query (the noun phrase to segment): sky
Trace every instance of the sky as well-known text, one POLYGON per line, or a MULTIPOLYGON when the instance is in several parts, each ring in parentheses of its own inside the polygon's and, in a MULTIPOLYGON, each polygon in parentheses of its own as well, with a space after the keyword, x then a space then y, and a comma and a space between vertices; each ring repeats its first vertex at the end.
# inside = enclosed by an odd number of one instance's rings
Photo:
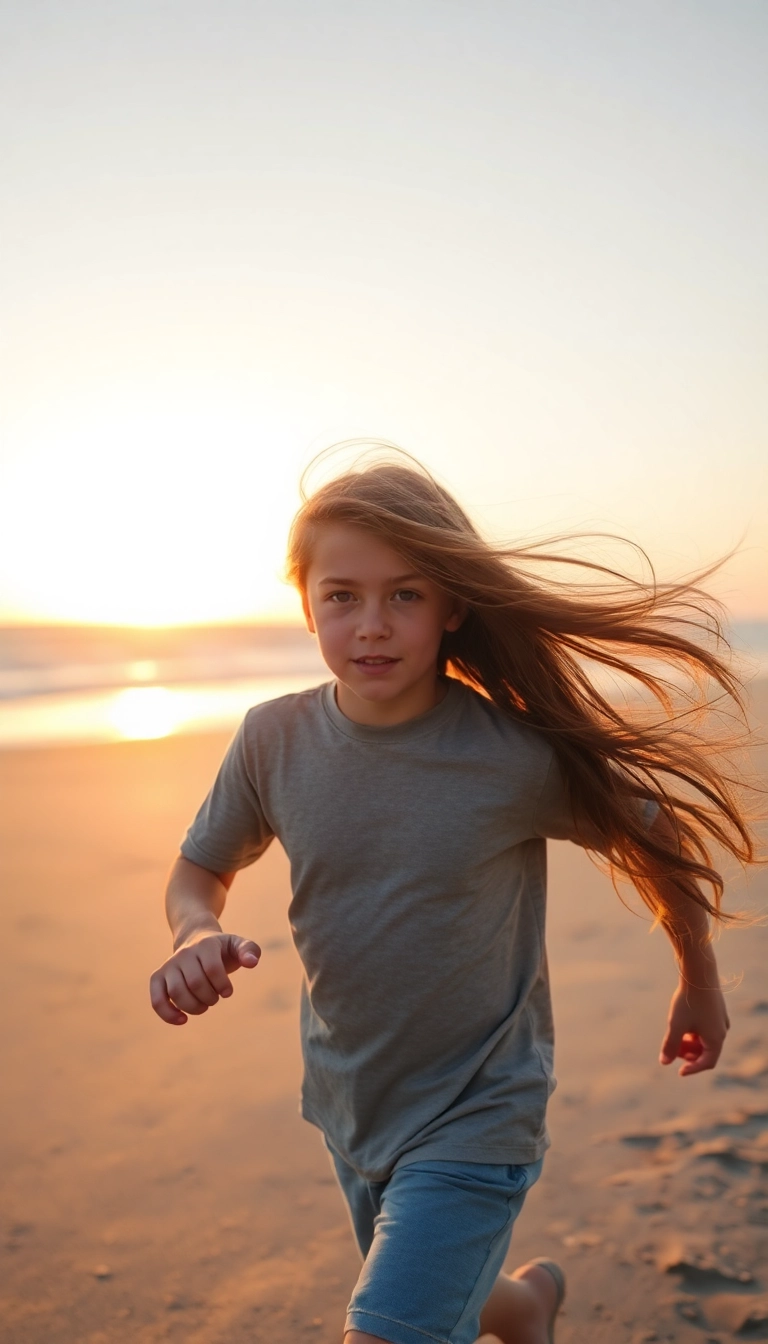
POLYGON ((609 0, 386 0, 113 0, 32 0, 23 6, 0 2, 2 309, 0 461, 0 621, 165 622, 298 619, 298 603, 280 575, 301 469, 326 445, 356 436, 394 440, 450 487, 490 537, 518 541, 568 529, 617 533, 646 548, 663 578, 690 572, 740 546, 713 584, 737 617, 768 618, 768 80, 768 9, 763 0, 609 0))

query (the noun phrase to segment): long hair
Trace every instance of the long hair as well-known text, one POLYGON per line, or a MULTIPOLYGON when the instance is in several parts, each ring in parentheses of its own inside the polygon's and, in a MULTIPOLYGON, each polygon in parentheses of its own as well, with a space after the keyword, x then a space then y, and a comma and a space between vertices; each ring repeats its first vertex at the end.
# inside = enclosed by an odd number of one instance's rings
POLYGON ((595 561, 562 554, 562 539, 514 547, 497 547, 484 540, 452 496, 406 454, 398 461, 362 461, 305 497, 290 532, 287 570, 290 581, 303 591, 317 528, 329 522, 351 524, 384 539, 409 565, 465 605, 467 614, 458 631, 444 635, 438 670, 467 682, 510 716, 547 736, 559 761, 576 816, 583 819, 584 844, 607 860, 613 878, 627 877, 680 951, 680 936, 664 888, 670 881, 717 920, 734 918, 721 909, 724 880, 712 863, 713 844, 745 863, 755 860, 754 846, 739 789, 740 772, 727 751, 747 739, 744 729, 715 742, 711 725, 727 708, 746 724, 740 684, 732 668, 719 605, 697 586, 712 570, 689 582, 661 583, 633 578, 595 561), (597 687, 594 668, 607 670, 644 692, 622 703, 597 687), (639 799, 653 799, 671 826, 649 830, 642 821, 639 799), (574 567, 578 579, 560 577, 563 565, 574 567))

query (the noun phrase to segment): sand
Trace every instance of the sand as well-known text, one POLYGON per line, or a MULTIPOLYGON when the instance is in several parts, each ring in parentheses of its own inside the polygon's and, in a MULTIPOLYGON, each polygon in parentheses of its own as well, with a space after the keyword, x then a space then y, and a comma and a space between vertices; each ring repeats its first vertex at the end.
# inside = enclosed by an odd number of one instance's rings
MULTIPOLYGON (((222 754, 224 738, 211 735, 122 745, 5 752, 0 757, 3 884, 4 1021, 0 1337, 15 1344, 176 1340, 191 1344, 340 1340, 345 1305, 358 1269, 352 1238, 318 1133, 297 1116, 299 967, 287 932, 288 865, 277 845, 234 885, 225 926, 257 938, 265 952, 258 970, 238 973, 234 998, 178 1030, 160 1023, 149 1007, 146 979, 169 945, 161 907, 164 879, 176 845, 222 754)), ((622 907, 604 876, 574 846, 552 845, 549 938, 558 1038, 558 1089, 550 1111, 553 1148, 516 1231, 509 1265, 541 1253, 559 1258, 569 1274, 569 1296, 557 1343, 768 1339, 768 928, 726 934, 720 943, 723 971, 735 980, 729 996, 733 1025, 720 1071, 684 1081, 655 1062, 675 973, 666 941, 622 907)), ((768 910, 768 877, 763 870, 748 887, 733 883, 731 901, 768 910)), ((768 697, 762 685, 756 714, 765 722, 768 697)))

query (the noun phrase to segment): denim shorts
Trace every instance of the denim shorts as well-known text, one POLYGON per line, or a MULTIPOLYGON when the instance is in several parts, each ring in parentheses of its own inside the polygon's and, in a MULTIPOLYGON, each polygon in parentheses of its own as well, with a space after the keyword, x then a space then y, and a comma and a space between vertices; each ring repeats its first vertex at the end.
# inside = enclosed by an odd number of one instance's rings
POLYGON ((447 1161, 418 1161, 396 1168, 386 1182, 367 1182, 328 1146, 364 1263, 348 1308, 345 1329, 366 1332, 395 1344, 476 1344, 480 1315, 503 1265, 509 1246, 513 1224, 523 1205, 526 1192, 540 1176, 542 1160, 526 1165, 503 1165, 447 1161))

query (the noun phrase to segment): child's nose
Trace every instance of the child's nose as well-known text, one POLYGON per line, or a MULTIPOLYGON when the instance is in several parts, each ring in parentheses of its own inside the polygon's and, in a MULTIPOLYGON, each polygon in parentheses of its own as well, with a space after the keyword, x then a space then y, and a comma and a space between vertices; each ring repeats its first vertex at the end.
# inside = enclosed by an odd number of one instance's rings
POLYGON ((358 636, 362 638, 376 638, 385 637, 389 632, 389 624, 385 606, 377 601, 363 604, 358 625, 358 636))

